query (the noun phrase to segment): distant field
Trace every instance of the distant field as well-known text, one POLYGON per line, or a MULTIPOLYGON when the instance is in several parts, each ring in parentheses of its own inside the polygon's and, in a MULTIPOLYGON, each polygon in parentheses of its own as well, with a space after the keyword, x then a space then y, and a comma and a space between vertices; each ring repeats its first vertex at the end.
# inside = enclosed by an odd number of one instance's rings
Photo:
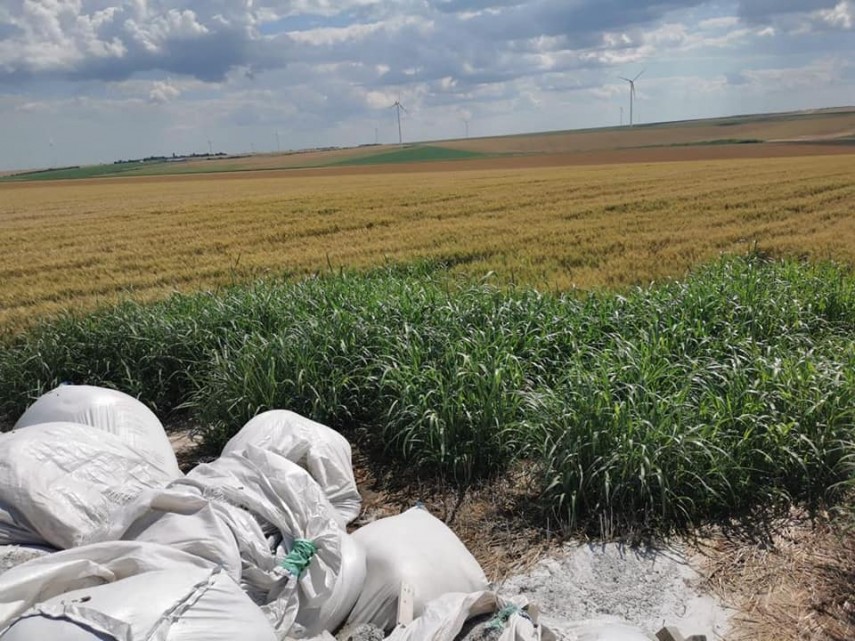
POLYGON ((855 110, 836 112, 825 112, 817 114, 780 114, 690 121, 590 130, 559 132, 441 142, 444 146, 488 153, 574 153, 628 148, 696 144, 707 144, 718 141, 808 141, 855 133, 855 110))
POLYGON ((427 257, 444 258, 473 275, 495 270, 501 278, 548 288, 622 286, 680 275, 691 266, 725 252, 744 252, 756 241, 764 251, 855 261, 855 155, 588 166, 524 167, 458 171, 470 161, 435 164, 443 170, 404 174, 387 171, 395 166, 343 168, 333 176, 293 172, 0 184, 0 328, 17 328, 65 308, 90 308, 129 295, 142 299, 159 298, 176 289, 191 290, 269 274, 299 275, 344 266, 363 267, 427 257))
MULTIPOLYGON (((369 145, 355 148, 279 153, 267 153, 220 158, 197 158, 175 162, 157 162, 103 165, 46 171, 27 175, 0 177, 0 181, 75 179, 103 176, 121 177, 274 170, 300 170, 386 164, 405 164, 459 161, 507 156, 511 164, 517 156, 562 156, 553 162, 541 164, 588 164, 592 162, 625 162, 646 161, 644 157, 633 156, 630 152, 684 147, 689 149, 716 146, 730 149, 725 157, 747 155, 731 148, 750 143, 760 148, 751 155, 799 155, 809 153, 802 147, 805 143, 825 145, 825 154, 833 144, 838 152, 849 152, 855 147, 855 107, 820 111, 746 116, 595 129, 566 131, 409 144, 402 149, 395 145, 369 145), (782 147, 798 147, 783 152, 782 147)), ((657 154, 648 160, 661 160, 657 154)))

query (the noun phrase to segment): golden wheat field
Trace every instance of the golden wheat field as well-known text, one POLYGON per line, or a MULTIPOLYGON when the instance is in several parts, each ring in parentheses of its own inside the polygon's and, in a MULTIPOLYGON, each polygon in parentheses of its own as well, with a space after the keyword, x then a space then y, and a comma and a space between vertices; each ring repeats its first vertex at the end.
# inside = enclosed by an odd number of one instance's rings
POLYGON ((293 172, 0 184, 0 327, 12 331, 65 308, 87 309, 128 295, 148 300, 179 290, 209 287, 264 275, 298 275, 345 266, 361 268, 384 263, 430 257, 449 259, 458 269, 475 275, 494 270, 500 278, 547 288, 623 286, 681 275, 692 266, 724 252, 745 252, 755 241, 761 250, 855 262, 855 154, 805 157, 521 168, 473 169, 478 163, 445 163, 439 171, 399 174, 391 165, 353 176, 333 171, 312 175, 293 172))

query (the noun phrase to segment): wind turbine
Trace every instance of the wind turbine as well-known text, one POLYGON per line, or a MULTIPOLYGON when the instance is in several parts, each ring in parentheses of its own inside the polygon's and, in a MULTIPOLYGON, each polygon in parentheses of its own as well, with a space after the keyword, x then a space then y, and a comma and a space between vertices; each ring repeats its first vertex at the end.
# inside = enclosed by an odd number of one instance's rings
POLYGON ((620 126, 623 126, 624 120, 624 107, 622 106, 620 106, 620 126))
POLYGON ((632 127, 633 125, 633 104, 635 93, 635 83, 645 70, 640 71, 635 77, 631 79, 621 76, 620 79, 628 82, 630 87, 630 111, 629 126, 632 127))
POLYGON ((402 109, 405 113, 409 113, 407 111, 401 103, 400 100, 396 100, 392 107, 396 108, 397 116, 397 121, 399 136, 399 146, 403 146, 402 141, 401 118, 401 113, 402 109))
POLYGON ((468 140, 469 136, 469 122, 468 118, 463 120, 465 127, 465 136, 468 140))

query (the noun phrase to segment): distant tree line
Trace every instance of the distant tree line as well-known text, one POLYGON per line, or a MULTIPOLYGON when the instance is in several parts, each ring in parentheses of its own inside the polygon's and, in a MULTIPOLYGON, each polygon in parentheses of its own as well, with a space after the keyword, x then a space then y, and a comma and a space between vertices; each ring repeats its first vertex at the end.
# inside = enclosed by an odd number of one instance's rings
POLYGON ((199 158, 218 157, 224 157, 228 155, 224 151, 211 154, 205 153, 198 153, 178 155, 174 153, 170 156, 149 156, 137 159, 122 159, 114 161, 113 164, 127 164, 153 162, 163 162, 176 161, 199 158))

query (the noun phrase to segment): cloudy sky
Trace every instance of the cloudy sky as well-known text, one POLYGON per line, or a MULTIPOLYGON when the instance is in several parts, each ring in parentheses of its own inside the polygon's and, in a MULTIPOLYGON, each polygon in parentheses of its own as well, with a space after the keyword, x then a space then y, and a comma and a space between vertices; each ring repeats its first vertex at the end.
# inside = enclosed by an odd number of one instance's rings
POLYGON ((409 109, 403 121, 405 140, 423 140, 463 136, 468 119, 471 136, 616 125, 623 105, 628 115, 628 86, 617 77, 645 72, 637 86, 636 121, 644 122, 855 104, 855 0, 740 0, 733 2, 677 0, 0 0, 0 169, 76 164, 158 154, 205 152, 209 141, 216 152, 275 151, 278 131, 281 149, 396 141, 394 101, 398 99, 409 109))

